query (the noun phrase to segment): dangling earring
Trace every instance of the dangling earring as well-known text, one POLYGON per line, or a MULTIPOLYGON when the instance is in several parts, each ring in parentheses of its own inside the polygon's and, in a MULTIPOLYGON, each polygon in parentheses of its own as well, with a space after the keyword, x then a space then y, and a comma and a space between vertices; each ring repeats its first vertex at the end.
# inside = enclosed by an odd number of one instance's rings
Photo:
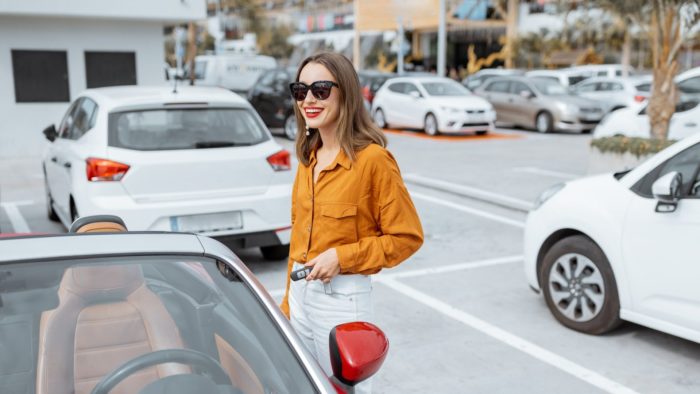
POLYGON ((306 136, 309 136, 310 135, 309 126, 307 125, 305 125, 306 133, 305 131, 306 136))

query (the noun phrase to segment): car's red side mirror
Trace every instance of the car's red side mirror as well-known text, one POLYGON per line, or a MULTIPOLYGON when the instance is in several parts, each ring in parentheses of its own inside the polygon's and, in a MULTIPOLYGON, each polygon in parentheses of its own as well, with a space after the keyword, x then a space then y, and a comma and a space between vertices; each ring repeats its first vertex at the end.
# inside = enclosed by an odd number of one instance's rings
POLYGON ((375 374, 381 366, 388 352, 389 343, 385 335, 379 328, 372 324, 364 322, 352 322, 335 326, 329 336, 330 357, 334 376, 340 382, 351 387, 375 374))

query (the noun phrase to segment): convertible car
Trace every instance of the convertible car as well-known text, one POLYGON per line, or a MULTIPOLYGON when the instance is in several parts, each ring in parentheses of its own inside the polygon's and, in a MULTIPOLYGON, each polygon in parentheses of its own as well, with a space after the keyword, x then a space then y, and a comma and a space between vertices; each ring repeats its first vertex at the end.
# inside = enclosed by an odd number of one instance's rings
POLYGON ((149 394, 160 393, 352 393, 354 385, 376 373, 388 352, 388 342, 381 330, 369 323, 355 322, 337 326, 331 333, 331 354, 334 376, 328 377, 299 340, 273 300, 254 276, 230 250, 215 240, 193 234, 128 232, 118 217, 86 217, 76 221, 67 235, 0 236, 0 394, 133 393, 149 394))

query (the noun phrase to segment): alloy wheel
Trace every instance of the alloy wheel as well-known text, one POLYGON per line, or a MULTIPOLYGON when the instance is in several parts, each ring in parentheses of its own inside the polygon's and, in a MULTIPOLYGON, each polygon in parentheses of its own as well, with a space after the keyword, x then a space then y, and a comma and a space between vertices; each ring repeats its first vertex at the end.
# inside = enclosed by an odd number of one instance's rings
POLYGON ((561 256, 555 261, 550 270, 547 282, 553 303, 556 307, 566 318, 576 322, 586 322, 592 320, 601 312, 605 299, 605 287, 603 277, 595 263, 587 257, 577 253, 570 253, 561 256))

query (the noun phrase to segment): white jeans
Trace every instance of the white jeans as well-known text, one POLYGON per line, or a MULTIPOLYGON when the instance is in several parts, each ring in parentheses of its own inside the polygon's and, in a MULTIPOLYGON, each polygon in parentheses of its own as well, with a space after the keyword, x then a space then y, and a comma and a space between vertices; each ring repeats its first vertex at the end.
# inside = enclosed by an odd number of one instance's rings
MULTIPOLYGON (((373 307, 371 293, 372 288, 370 276, 358 275, 338 275, 331 280, 330 289, 325 288, 321 280, 307 281, 303 279, 291 282, 289 298, 290 316, 291 324, 308 349, 315 357, 327 375, 332 377, 332 370, 329 349, 329 334, 333 327, 346 322, 359 321, 373 322, 373 307)), ((371 393, 371 378, 355 386, 355 393, 371 393)), ((301 264, 295 263, 293 269, 302 268, 301 264)))

